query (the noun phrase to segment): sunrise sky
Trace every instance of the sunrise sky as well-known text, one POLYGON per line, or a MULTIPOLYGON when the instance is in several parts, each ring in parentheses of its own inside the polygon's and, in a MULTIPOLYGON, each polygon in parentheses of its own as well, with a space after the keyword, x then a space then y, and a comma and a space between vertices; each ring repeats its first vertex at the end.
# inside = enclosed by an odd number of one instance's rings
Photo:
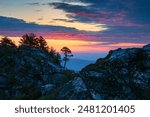
POLYGON ((7 36, 14 40, 17 43, 21 36, 27 33, 34 33, 37 35, 42 35, 47 41, 49 45, 54 47, 58 51, 64 46, 69 47, 73 52, 78 53, 107 53, 109 50, 118 48, 139 47, 144 45, 150 43, 150 0, 0 0, 0 37, 7 36))

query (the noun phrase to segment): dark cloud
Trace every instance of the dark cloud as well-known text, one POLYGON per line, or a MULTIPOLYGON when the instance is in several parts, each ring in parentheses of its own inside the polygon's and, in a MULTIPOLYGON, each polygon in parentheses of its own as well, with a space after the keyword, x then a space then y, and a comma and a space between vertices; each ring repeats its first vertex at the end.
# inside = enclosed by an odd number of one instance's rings
POLYGON ((55 2, 53 3, 49 3, 50 6, 52 6, 57 9, 61 9, 67 12, 71 12, 72 13, 82 11, 88 11, 86 12, 91 11, 86 7, 88 6, 84 7, 86 6, 75 5, 64 3, 55 2))
POLYGON ((39 6, 41 4, 37 2, 33 2, 35 3, 26 3, 29 5, 35 6, 39 6))
POLYGON ((68 31, 72 32, 73 31, 77 31, 77 30, 73 28, 69 28, 61 26, 53 26, 45 25, 41 25, 34 23, 28 23, 21 19, 14 18, 8 17, 6 17, 0 16, 0 23, 1 21, 0 30, 0 35, 13 36, 21 36, 23 33, 32 32, 37 33, 41 33, 41 31, 44 35, 45 32, 58 31, 68 31), (21 32, 21 35, 20 34, 21 32))
POLYGON ((51 3, 48 5, 53 5, 54 7, 55 8, 60 9, 73 14, 68 15, 69 18, 74 18, 82 22, 90 22, 103 23, 111 25, 116 25, 123 26, 127 25, 128 26, 138 26, 144 24, 149 24, 150 16, 150 1, 148 0, 107 0, 76 0, 82 2, 89 4, 88 6, 73 5, 69 4, 69 1, 70 0, 62 0, 66 2, 68 2, 68 4, 66 3, 51 3))

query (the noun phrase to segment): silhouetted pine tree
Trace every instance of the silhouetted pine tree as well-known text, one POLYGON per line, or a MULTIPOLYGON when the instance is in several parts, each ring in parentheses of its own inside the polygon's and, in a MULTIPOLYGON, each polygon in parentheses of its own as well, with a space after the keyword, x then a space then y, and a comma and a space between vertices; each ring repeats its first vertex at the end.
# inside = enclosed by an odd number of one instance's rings
POLYGON ((64 62, 64 68, 66 68, 66 64, 68 60, 69 62, 69 58, 73 56, 72 52, 71 51, 68 47, 64 47, 60 50, 63 52, 64 56, 63 60, 64 62))

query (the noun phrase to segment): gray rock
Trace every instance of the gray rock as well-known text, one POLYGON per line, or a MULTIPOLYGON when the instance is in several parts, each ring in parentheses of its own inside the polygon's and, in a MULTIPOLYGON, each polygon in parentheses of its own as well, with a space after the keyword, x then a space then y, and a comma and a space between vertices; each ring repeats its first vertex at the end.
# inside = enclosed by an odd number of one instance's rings
POLYGON ((54 89, 55 85, 51 84, 47 84, 43 86, 41 86, 41 89, 42 95, 47 95, 51 93, 52 93, 53 89, 54 89))
POLYGON ((85 84, 81 78, 79 77, 75 78, 73 79, 75 80, 72 80, 64 85, 59 91, 58 95, 57 95, 56 99, 67 99, 71 100, 84 99, 91 99, 91 95, 89 91, 88 93, 88 91, 85 84))
POLYGON ((103 73, 94 71, 89 71, 88 74, 89 77, 97 78, 101 78, 105 76, 103 76, 104 74, 103 73))
POLYGON ((95 100, 102 100, 103 99, 101 95, 98 93, 94 91, 91 91, 92 98, 95 100))

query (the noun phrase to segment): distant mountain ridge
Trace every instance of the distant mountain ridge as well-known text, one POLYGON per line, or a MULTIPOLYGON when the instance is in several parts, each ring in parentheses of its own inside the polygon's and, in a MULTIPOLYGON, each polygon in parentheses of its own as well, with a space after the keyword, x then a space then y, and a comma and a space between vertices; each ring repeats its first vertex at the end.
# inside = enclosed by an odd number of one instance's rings
POLYGON ((86 66, 95 62, 95 61, 90 60, 86 60, 74 58, 71 58, 68 62, 66 66, 67 68, 68 69, 76 71, 80 71, 82 69, 86 66))

